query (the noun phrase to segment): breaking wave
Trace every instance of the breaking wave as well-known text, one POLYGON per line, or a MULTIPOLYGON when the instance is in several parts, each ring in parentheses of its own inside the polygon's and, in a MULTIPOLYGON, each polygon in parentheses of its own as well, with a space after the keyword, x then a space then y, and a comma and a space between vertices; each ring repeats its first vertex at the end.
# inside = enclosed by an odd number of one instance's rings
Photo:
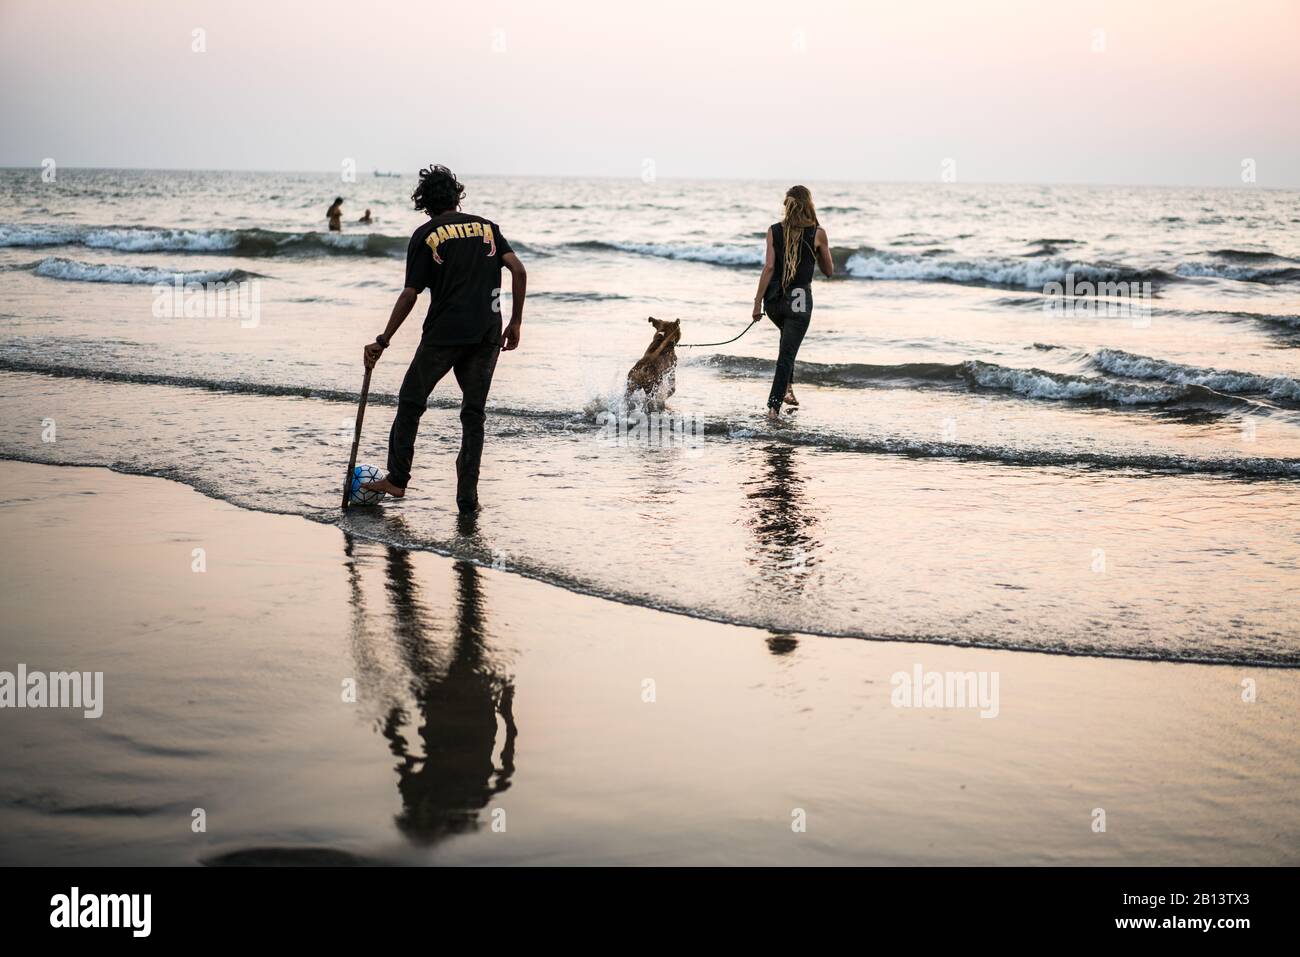
POLYGON ((762 244, 746 245, 685 245, 658 243, 612 242, 592 240, 568 244, 568 248, 596 251, 613 251, 674 260, 696 262, 729 267, 743 267, 760 266, 764 263, 765 252, 762 244))
MULTIPOLYGON (((849 363, 828 364, 796 361, 796 381, 821 386, 862 387, 900 382, 931 387, 1005 392, 1030 399, 1136 406, 1161 406, 1184 402, 1216 407, 1246 403, 1242 398, 1219 391, 1211 382, 1164 380, 1158 384, 1118 381, 1113 379, 1032 368, 1015 368, 973 359, 952 363, 907 363, 892 365, 849 363)), ((754 357, 714 355, 700 361, 726 375, 770 377, 774 370, 774 361, 754 357)))
POLYGON ((348 234, 310 231, 290 232, 259 229, 223 229, 203 230, 139 227, 93 227, 46 225, 0 224, 0 247, 30 247, 75 246, 131 252, 227 253, 240 256, 317 255, 402 256, 409 239, 373 233, 348 234))
POLYGON ((179 281, 183 283, 233 282, 259 277, 257 273, 236 269, 229 269, 188 272, 154 267, 88 263, 57 257, 49 257, 36 264, 32 271, 37 275, 47 278, 69 281, 123 284, 169 284, 179 281))
POLYGON ((1264 395, 1271 398, 1291 402, 1300 402, 1300 382, 1286 376, 1267 376, 1250 373, 1190 366, 1112 349, 1101 349, 1091 359, 1092 366, 1103 372, 1133 379, 1158 381, 1175 385, 1194 385, 1236 395, 1264 395))
MULTIPOLYGON (((865 247, 836 247, 830 250, 837 274, 857 279, 931 281, 1022 288, 1040 288, 1050 281, 1064 282, 1069 273, 1079 281, 1168 281, 1172 278, 1162 270, 1133 268, 1117 264, 1079 262, 1058 258, 1036 258, 1041 252, 1022 259, 963 260, 950 258, 951 252, 943 247, 917 252, 894 252, 865 247)), ((628 253, 643 256, 737 268, 761 267, 764 260, 763 244, 689 244, 583 241, 566 245, 571 249, 628 253)))
MULTIPOLYGON (((718 418, 705 422, 705 435, 734 441, 775 441, 839 452, 905 455, 911 457, 965 460, 1033 467, 1055 466, 1197 474, 1252 479, 1300 479, 1300 459, 1260 457, 1254 458, 1185 456, 1165 453, 1148 454, 937 442, 904 436, 855 436, 829 432, 757 428, 752 420, 736 421, 718 418)), ((94 369, 0 357, 0 371, 279 397, 302 397, 354 405, 357 393, 345 390, 94 369)), ((1058 375, 1037 370, 1008 370, 972 360, 946 367, 936 363, 927 373, 923 363, 907 369, 909 374, 944 378, 948 368, 958 380, 983 378, 1013 390, 1039 391, 1056 398, 1062 386, 1058 375)), ((494 406, 491 412, 544 432, 572 435, 574 429, 590 429, 594 405, 584 410, 551 410, 494 406)), ((391 407, 396 404, 396 395, 371 392, 370 403, 391 407)), ((433 397, 430 406, 451 409, 460 407, 457 399, 433 397)), ((1151 388, 1149 394, 1177 395, 1177 386, 1162 390, 1151 388)), ((1087 389, 1066 388, 1073 398, 1086 397, 1087 389)), ((0 457, 27 459, 21 454, 0 451, 0 457)), ((817 364, 799 364, 806 371, 817 364)), ((766 360, 742 359, 749 364, 766 360)))
POLYGON ((1070 274, 1078 281, 1168 282, 1169 275, 1159 269, 1138 269, 1110 263, 1087 263, 1058 258, 1043 258, 963 260, 877 250, 870 248, 847 250, 836 248, 832 254, 843 261, 843 271, 854 279, 946 282, 1003 287, 1041 288, 1050 282, 1064 283, 1070 274))
POLYGON ((1252 263, 1265 262, 1288 261, 1287 258, 1267 250, 1218 249, 1210 252, 1212 256, 1234 262, 1252 263))
POLYGON ((1300 280, 1300 267, 1292 266, 1265 268, 1233 262, 1220 263, 1210 262, 1192 262, 1179 264, 1176 271, 1179 276, 1186 278, 1219 278, 1232 280, 1273 284, 1300 280))

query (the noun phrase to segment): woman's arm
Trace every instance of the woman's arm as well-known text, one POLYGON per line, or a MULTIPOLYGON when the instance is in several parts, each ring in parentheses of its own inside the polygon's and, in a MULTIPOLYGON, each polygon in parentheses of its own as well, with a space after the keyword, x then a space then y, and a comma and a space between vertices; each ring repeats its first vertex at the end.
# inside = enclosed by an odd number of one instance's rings
POLYGON ((833 276, 834 268, 827 234, 823 228, 818 227, 815 242, 818 264, 824 276, 828 278, 833 276))
POLYGON ((766 234, 766 252, 765 263, 760 278, 753 308, 752 318, 756 320, 762 318, 763 299, 767 288, 774 274, 775 268, 775 258, 772 231, 770 226, 766 234))

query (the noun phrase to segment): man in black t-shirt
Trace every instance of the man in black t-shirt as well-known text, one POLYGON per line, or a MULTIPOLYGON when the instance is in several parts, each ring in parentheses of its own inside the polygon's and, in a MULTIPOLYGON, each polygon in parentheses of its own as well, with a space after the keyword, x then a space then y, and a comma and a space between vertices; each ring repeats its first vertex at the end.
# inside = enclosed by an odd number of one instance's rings
POLYGON ((427 287, 432 295, 419 346, 401 385, 397 413, 390 431, 387 478, 362 487, 403 497, 410 477, 416 435, 432 389, 451 370, 463 392, 461 412, 462 442, 457 461, 457 504, 462 513, 478 509, 477 487, 484 435, 485 406, 499 352, 514 350, 519 343, 527 273, 495 222, 458 211, 465 187, 443 165, 421 170, 420 182, 412 197, 416 208, 426 211, 431 219, 415 231, 408 246, 405 282, 384 332, 364 348, 365 367, 374 365, 415 304, 420 292, 427 287), (504 266, 512 275, 512 317, 503 334, 500 316, 500 271, 504 266))

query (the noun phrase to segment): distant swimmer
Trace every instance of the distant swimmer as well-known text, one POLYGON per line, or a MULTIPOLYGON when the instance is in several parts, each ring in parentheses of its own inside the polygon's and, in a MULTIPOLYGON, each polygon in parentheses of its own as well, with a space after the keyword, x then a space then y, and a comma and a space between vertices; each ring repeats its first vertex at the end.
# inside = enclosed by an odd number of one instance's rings
POLYGON ((358 221, 359 224, 370 225, 373 221, 371 210, 367 208, 363 216, 358 221))
POLYGON ((341 231, 341 222, 342 212, 341 208, 343 201, 343 197, 337 197, 327 212, 327 217, 330 231, 341 231))

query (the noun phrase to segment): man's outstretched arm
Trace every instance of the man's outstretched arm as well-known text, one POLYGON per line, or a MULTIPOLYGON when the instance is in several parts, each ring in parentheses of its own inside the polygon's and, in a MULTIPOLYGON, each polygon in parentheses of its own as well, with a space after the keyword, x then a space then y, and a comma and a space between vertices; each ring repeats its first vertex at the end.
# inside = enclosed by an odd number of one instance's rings
MULTIPOLYGON (((384 344, 388 343, 408 316, 418 299, 419 291, 411 287, 406 287, 398 296, 383 334, 384 344)), ((364 363, 367 368, 372 368, 384 350, 385 345, 378 342, 370 342, 364 348, 364 363)))
POLYGON ((511 272, 512 304, 512 314, 510 322, 504 332, 502 342, 502 351, 511 351, 519 345, 526 291, 527 277, 525 266, 512 251, 503 255, 502 263, 511 272))

